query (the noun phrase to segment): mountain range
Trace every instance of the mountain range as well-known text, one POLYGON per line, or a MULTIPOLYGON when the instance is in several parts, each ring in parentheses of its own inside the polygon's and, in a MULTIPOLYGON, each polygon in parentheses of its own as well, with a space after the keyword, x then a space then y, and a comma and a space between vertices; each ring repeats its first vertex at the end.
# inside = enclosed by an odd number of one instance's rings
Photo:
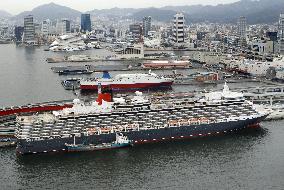
POLYGON ((3 10, 0 10, 0 18, 9 18, 13 16, 9 13, 3 10))
POLYGON ((242 0, 237 2, 229 4, 221 4, 214 6, 207 5, 207 6, 200 5, 186 6, 168 6, 157 9, 151 8, 140 10, 136 12, 132 15, 135 19, 140 20, 142 19, 144 15, 149 15, 158 20, 166 21, 172 18, 173 14, 177 12, 184 12, 185 16, 188 23, 204 22, 206 21, 210 22, 227 23, 234 23, 241 16, 247 17, 247 22, 250 24, 264 23, 268 23, 277 22, 279 18, 280 13, 284 13, 284 0, 242 0))
POLYGON ((64 18, 73 19, 77 19, 75 18, 80 17, 81 13, 80 11, 75 10, 68 7, 59 5, 54 3, 48 3, 50 4, 45 4, 37 7, 30 11, 26 11, 19 14, 13 17, 13 19, 17 20, 22 19, 27 15, 33 15, 35 19, 36 20, 40 21, 48 19, 53 20, 64 18))
MULTIPOLYGON (((202 5, 182 6, 167 6, 160 8, 153 8, 155 7, 134 9, 135 8, 118 8, 104 9, 100 10, 96 9, 86 12, 96 16, 101 16, 113 18, 132 18, 136 20, 141 20, 145 16, 151 16, 155 20, 169 22, 176 12, 183 12, 188 23, 205 22, 232 23, 236 22, 237 18, 241 16, 246 16, 248 23, 252 24, 263 23, 270 23, 278 21, 280 13, 284 13, 284 5, 283 0, 241 0, 237 2, 229 4, 221 4, 214 6, 207 5, 207 6, 202 5)), ((81 12, 70 8, 52 3, 35 7, 32 11, 25 11, 11 18, 17 20, 22 20, 25 15, 33 14, 36 20, 41 21, 48 18, 48 19, 52 20, 64 18, 75 19, 80 17, 81 12)), ((2 13, 0 10, 0 17, 2 13)))

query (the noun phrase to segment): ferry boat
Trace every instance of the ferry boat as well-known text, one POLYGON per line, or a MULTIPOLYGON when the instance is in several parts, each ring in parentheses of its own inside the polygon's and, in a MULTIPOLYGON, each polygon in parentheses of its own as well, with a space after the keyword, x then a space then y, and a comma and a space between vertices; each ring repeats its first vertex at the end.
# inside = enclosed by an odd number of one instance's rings
POLYGON ((83 90, 98 90, 98 86, 99 82, 101 84, 103 88, 107 86, 110 86, 113 90, 117 91, 126 90, 135 90, 157 88, 166 88, 171 87, 174 81, 174 79, 170 78, 166 78, 162 76, 158 76, 158 75, 149 71, 149 73, 147 74, 135 73, 137 74, 121 74, 117 75, 113 78, 111 78, 108 72, 104 72, 104 74, 102 78, 96 79, 94 78, 80 81, 80 89, 83 90))
POLYGON ((87 141, 90 144, 95 144, 110 143, 114 141, 117 133, 121 133, 126 136, 136 144, 201 137, 230 133, 238 131, 250 127, 257 127, 259 123, 268 116, 266 112, 257 111, 252 102, 246 101, 242 93, 230 91, 225 83, 223 91, 205 93, 198 97, 191 98, 187 96, 176 98, 175 96, 171 96, 154 101, 151 101, 140 92, 136 92, 134 96, 130 98, 113 98, 112 93, 110 89, 101 89, 99 84, 98 100, 87 105, 78 100, 74 100, 74 104, 72 108, 66 108, 61 111, 55 111, 51 114, 38 114, 27 116, 18 116, 17 119, 18 126, 17 131, 17 153, 21 155, 26 154, 46 153, 51 152, 67 151, 66 144, 72 144, 74 135, 78 144, 82 144, 87 141))
POLYGON ((117 133, 116 136, 116 141, 115 141, 111 143, 106 143, 94 145, 92 144, 76 144, 76 138, 74 135, 74 143, 72 144, 66 144, 67 151, 70 152, 74 152, 93 151, 102 150, 113 149, 129 147, 133 145, 133 141, 129 140, 127 136, 125 136, 121 133, 117 133))

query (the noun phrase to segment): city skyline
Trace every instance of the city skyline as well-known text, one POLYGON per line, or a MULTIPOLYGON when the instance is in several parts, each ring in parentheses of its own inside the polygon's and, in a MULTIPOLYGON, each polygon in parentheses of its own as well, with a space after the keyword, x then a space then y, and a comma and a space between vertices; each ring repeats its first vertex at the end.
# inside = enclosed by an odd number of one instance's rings
POLYGON ((240 0, 218 0, 214 1, 208 0, 190 0, 192 1, 184 0, 179 0, 175 1, 171 0, 157 0, 150 3, 146 0, 142 0, 138 2, 137 1, 123 0, 109 0, 106 2, 102 2, 98 0, 81 0, 80 3, 76 0, 39 0, 35 2, 34 0, 25 0, 23 4, 23 0, 10 0, 1 3, 1 10, 7 11, 11 14, 15 15, 20 13, 24 11, 29 11, 38 6, 45 4, 52 3, 52 2, 63 6, 67 6, 74 9, 82 12, 89 11, 95 9, 105 9, 117 7, 122 8, 137 8, 156 7, 171 6, 194 5, 200 4, 205 5, 212 5, 232 3, 240 0), (20 6, 15 6, 17 4, 20 6))

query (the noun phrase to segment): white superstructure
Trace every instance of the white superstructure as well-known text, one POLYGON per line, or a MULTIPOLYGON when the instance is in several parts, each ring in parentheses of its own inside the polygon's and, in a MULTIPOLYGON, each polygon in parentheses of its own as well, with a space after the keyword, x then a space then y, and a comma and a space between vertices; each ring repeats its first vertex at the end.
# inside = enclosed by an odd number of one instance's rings
POLYGON ((224 86, 223 91, 210 92, 205 94, 204 97, 205 98, 200 101, 207 101, 205 102, 215 103, 219 102, 223 100, 244 100, 244 98, 243 93, 236 92, 230 91, 230 90, 227 84, 225 82, 224 86))
POLYGON ((106 86, 110 85, 113 88, 141 88, 155 86, 159 87, 159 85, 163 85, 163 84, 167 85, 171 85, 173 83, 173 79, 171 78, 166 78, 158 75, 149 71, 149 73, 147 74, 135 73, 137 74, 119 74, 114 77, 115 78, 110 78, 88 79, 80 81, 81 89, 96 88, 100 83, 102 86, 106 86))
POLYGON ((111 112, 113 108, 112 109, 113 102, 107 102, 103 100, 101 105, 97 102, 96 101, 91 103, 90 105, 86 105, 78 99, 75 99, 73 102, 73 107, 71 108, 66 108, 61 111, 55 111, 53 112, 54 116, 67 116, 71 114, 78 115, 82 114, 99 113, 106 113, 111 112))

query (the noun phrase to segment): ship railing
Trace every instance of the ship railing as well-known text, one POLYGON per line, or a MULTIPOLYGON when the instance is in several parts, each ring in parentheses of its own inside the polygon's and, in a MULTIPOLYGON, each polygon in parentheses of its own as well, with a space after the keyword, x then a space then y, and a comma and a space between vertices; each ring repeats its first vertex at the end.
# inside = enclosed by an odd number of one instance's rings
POLYGON ((185 119, 180 119, 178 122, 179 126, 183 126, 191 124, 190 123, 190 121, 185 119))
MULTIPOLYGON (((158 123, 154 125, 154 129, 159 129, 164 128, 164 125, 158 123)), ((152 128, 153 128, 153 127, 152 126, 152 128)))
POLYGON ((207 118, 192 118, 190 119, 185 119, 173 120, 169 120, 168 122, 168 126, 171 127, 177 127, 190 125, 194 125, 209 124, 211 121, 207 118))
POLYGON ((121 132, 138 131, 140 130, 140 128, 138 124, 127 124, 125 125, 120 125, 112 126, 101 128, 100 127, 94 128, 90 128, 88 129, 88 133, 93 134, 99 134, 97 135, 103 134, 107 134, 121 132))
POLYGON ((179 124, 177 120, 171 120, 168 122, 168 126, 171 127, 179 127, 179 124))
POLYGON ((124 125, 124 130, 125 132, 137 130, 138 132, 140 129, 139 124, 126 124, 128 125, 124 125))
POLYGON ((73 133, 70 135, 74 135, 76 137, 81 137, 81 133, 77 132, 78 133, 73 133))
POLYGON ((73 136, 70 134, 63 134, 62 133, 61 138, 69 138, 73 136))
POLYGON ((151 129, 160 129, 160 126, 162 125, 156 124, 155 123, 154 127, 151 126, 147 128, 151 129))
POLYGON ((239 120, 245 120, 249 119, 248 116, 241 116, 240 115, 239 120))
POLYGON ((227 122, 233 121, 237 121, 238 119, 234 117, 229 118, 225 119, 227 120, 227 122))
POLYGON ((217 119, 216 122, 219 123, 226 123, 227 121, 227 119, 217 119))
POLYGON ((100 135, 100 132, 99 131, 89 132, 90 131, 86 132, 90 135, 100 135))
POLYGON ((28 142, 37 141, 42 141, 48 139, 53 139, 49 137, 48 138, 40 137, 32 137, 24 140, 28 142))

